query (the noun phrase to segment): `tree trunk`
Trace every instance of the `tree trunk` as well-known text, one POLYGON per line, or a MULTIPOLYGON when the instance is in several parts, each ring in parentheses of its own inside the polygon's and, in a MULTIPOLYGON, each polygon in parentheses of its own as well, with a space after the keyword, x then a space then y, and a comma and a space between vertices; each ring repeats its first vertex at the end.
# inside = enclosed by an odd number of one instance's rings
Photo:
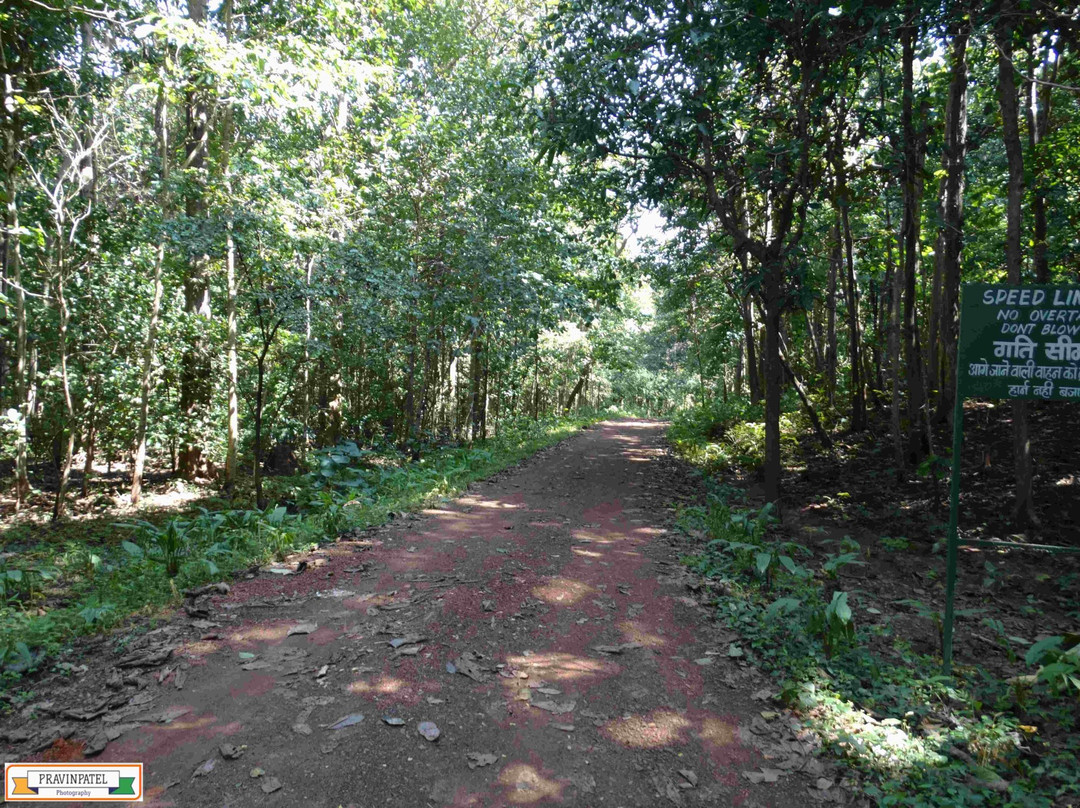
POLYGON ((892 224, 890 210, 886 199, 885 212, 886 229, 888 233, 886 255, 887 274, 892 275, 886 316, 888 321, 888 345, 890 396, 890 430, 894 451, 894 460, 898 474, 902 473, 906 465, 903 447, 903 437, 901 424, 900 351, 900 332, 902 279, 900 267, 893 260, 892 224))
POLYGON ((965 171, 967 140, 967 91, 968 73, 966 50, 970 32, 969 23, 961 21, 952 35, 952 70, 946 109, 943 166, 945 173, 940 209, 941 229, 938 242, 941 247, 941 299, 939 307, 939 331, 940 349, 938 362, 939 416, 951 417, 955 401, 957 350, 959 331, 959 296, 961 277, 961 259, 963 246, 965 171))
MULTIPOLYGON (((1042 140, 1048 129, 1051 101, 1052 85, 1028 81, 1025 84, 1025 107, 1031 163, 1032 192, 1031 201, 1033 224, 1033 264, 1037 283, 1049 283, 1047 204, 1044 180, 1046 159, 1043 153, 1042 140)), ((1036 66, 1032 58, 1032 74, 1046 73, 1047 63, 1036 66)), ((1051 82, 1056 82, 1060 56, 1054 61, 1051 82)), ((1047 44, 1046 52, 1048 59, 1052 49, 1047 44)))
POLYGON ((779 506, 781 495, 781 446, 780 425, 783 372, 780 357, 781 312, 782 304, 782 267, 780 258, 773 256, 763 267, 765 275, 763 286, 765 326, 764 385, 765 401, 765 442, 764 487, 766 500, 779 506))
POLYGON ((916 131, 913 112, 914 93, 913 80, 914 54, 918 24, 915 2, 908 1, 905 10, 905 22, 902 29, 903 91, 901 115, 904 144, 903 175, 903 194, 904 200, 902 229, 904 245, 903 280, 903 343, 908 393, 908 457, 916 465, 927 452, 928 438, 924 424, 925 394, 917 320, 916 285, 920 264, 921 201, 923 181, 921 166, 921 138, 916 131))
MULTIPOLYGON (((227 439, 224 488, 227 497, 232 498, 235 491, 239 439, 238 386, 238 346, 237 301, 238 289, 236 271, 237 250, 234 235, 234 222, 231 210, 226 221, 226 252, 225 256, 226 288, 227 428, 227 439)), ((227 106, 223 115, 221 143, 221 166, 226 192, 231 199, 233 192, 231 187, 230 160, 234 126, 232 106, 227 106)), ((232 0, 224 0, 220 11, 226 30, 226 40, 231 42, 233 30, 232 0)))
MULTIPOLYGON (((184 425, 184 436, 179 458, 179 471, 185 478, 192 479, 204 473, 206 465, 201 434, 205 417, 210 406, 212 389, 206 335, 200 332, 211 319, 209 272, 209 255, 197 254, 191 258, 184 284, 185 311, 191 319, 195 335, 186 347, 181 364, 180 410, 184 425)), ((185 204, 185 212, 193 228, 204 227, 206 216, 205 179, 206 160, 208 149, 208 107, 205 93, 198 88, 195 76, 191 75, 186 104, 187 137, 184 168, 191 173, 185 204)), ((188 0, 189 18, 197 27, 206 23, 207 0, 188 0)))
POLYGON ((826 315, 827 319, 825 357, 826 381, 826 395, 830 410, 835 410, 835 396, 837 379, 838 345, 836 325, 837 291, 837 281, 841 255, 839 228, 835 224, 831 231, 830 240, 832 247, 830 256, 826 300, 826 315))
POLYGON ((851 381, 852 412, 851 429, 856 432, 865 431, 867 424, 865 394, 862 373, 861 352, 861 339, 859 323, 858 286, 856 279, 853 252, 853 240, 849 217, 850 202, 845 175, 841 172, 841 189, 842 195, 841 212, 841 229, 843 236, 846 271, 845 276, 845 293, 847 300, 847 311, 851 381))
MULTIPOLYGON (((160 237, 155 256, 153 283, 153 295, 146 339, 143 346, 139 405, 133 462, 131 490, 131 503, 136 506, 140 499, 146 456, 146 439, 150 393, 152 388, 152 373, 157 331, 163 294, 162 274, 165 248, 165 238, 163 232, 160 237)), ((167 185, 169 173, 168 120, 167 100, 162 76, 155 109, 155 129, 159 153, 162 191, 160 203, 163 217, 168 211, 167 185)))
POLYGON ((483 339, 482 326, 476 325, 474 331, 471 348, 470 375, 471 397, 471 441, 482 441, 486 438, 484 410, 485 404, 482 379, 483 339))
POLYGON ((578 381, 568 397, 564 409, 564 414, 571 414, 578 397, 587 382, 594 361, 590 358, 587 362, 580 376, 578 381))
POLYGON ((93 466, 95 455, 97 402, 98 392, 96 384, 92 387, 88 410, 86 432, 84 442, 84 449, 85 455, 80 497, 84 498, 88 497, 90 484, 93 474, 93 466))
POLYGON ((762 399, 761 377, 758 372, 759 364, 756 347, 755 326, 753 315, 753 308, 750 302, 749 294, 744 294, 741 299, 740 304, 743 322, 743 337, 747 356, 746 365, 746 373, 750 394, 751 404, 757 405, 762 399))
POLYGON ((60 477, 52 515, 53 521, 59 521, 64 513, 73 459, 76 433, 76 417, 68 365, 68 348, 67 343, 70 315, 65 294, 66 257, 65 257, 62 227, 58 222, 58 231, 55 248, 56 254, 55 263, 57 275, 57 285, 56 290, 59 319, 59 331, 57 336, 61 381, 65 410, 67 439, 65 444, 60 467, 60 477))
MULTIPOLYGON (((1022 283, 1022 249, 1021 245, 1023 226, 1022 209, 1024 186, 1024 164, 1019 129, 1017 96, 1013 62, 1012 26, 1003 21, 998 24, 995 35, 998 52, 998 95, 1003 124, 1003 138, 1008 164, 1006 263, 1009 283, 1016 284, 1022 283)), ((1015 400, 1012 405, 1015 477, 1014 519, 1021 524, 1037 524, 1032 494, 1033 472, 1027 418, 1027 407, 1025 401, 1015 400)))
POLYGON ((15 363, 13 376, 14 402, 19 412, 19 420, 16 433, 16 477, 14 491, 17 509, 21 506, 30 492, 27 457, 27 430, 31 415, 30 392, 32 382, 28 375, 28 332, 25 293, 23 284, 20 240, 17 235, 20 225, 16 181, 18 169, 18 121, 15 115, 16 81, 7 62, 4 48, 0 42, 4 87, 4 190, 5 198, 3 272, 4 284, 13 290, 16 325, 15 363))

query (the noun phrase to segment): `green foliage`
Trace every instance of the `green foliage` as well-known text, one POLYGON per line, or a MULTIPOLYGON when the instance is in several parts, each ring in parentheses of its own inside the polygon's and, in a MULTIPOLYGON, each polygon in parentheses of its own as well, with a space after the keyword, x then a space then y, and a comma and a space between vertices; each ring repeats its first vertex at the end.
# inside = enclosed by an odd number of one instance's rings
MULTIPOLYGON (((1025 660, 1038 671, 1011 684, 970 675, 960 682, 940 675, 940 658, 914 654, 906 644, 896 639, 890 653, 870 652, 870 636, 889 636, 888 624, 861 626, 857 618, 858 592, 838 589, 832 584, 843 567, 859 562, 854 541, 840 540, 838 553, 813 554, 775 535, 776 527, 760 514, 730 506, 731 491, 710 494, 704 507, 685 509, 680 524, 702 547, 684 560, 690 568, 723 586, 715 586, 717 616, 743 636, 738 646, 781 681, 781 698, 797 709, 830 750, 846 759, 863 776, 865 792, 881 805, 1050 807, 1049 782, 1063 795, 1080 793, 1074 761, 1080 745, 1075 739, 1064 750, 1037 761, 1025 753, 1023 721, 1008 711, 1010 703, 1023 710, 1026 717, 1076 727, 1080 645, 1077 638, 1049 637, 1029 647, 1025 660), (951 715, 959 724, 927 731, 941 713, 951 715), (954 746, 971 750, 974 766, 948 752, 954 746), (987 784, 999 785, 1002 775, 1012 784, 1006 791, 990 789, 987 784)), ((941 631, 941 614, 921 601, 900 602, 941 631)), ((1009 645, 1029 644, 1021 638, 1005 636, 1002 624, 984 620, 1009 645)), ((968 617, 981 610, 963 610, 968 617)))
MULTIPOLYGON (((762 404, 752 405, 747 397, 729 397, 729 401, 714 401, 708 406, 697 406, 674 414, 668 436, 676 450, 691 462, 710 472, 736 467, 753 470, 760 467, 764 461, 764 446, 765 430, 762 404)), ((781 418, 782 439, 788 451, 793 447, 797 430, 796 422, 789 414, 781 418)))
POLYGON ((1073 636, 1071 647, 1067 646, 1065 637, 1060 636, 1052 636, 1034 643, 1025 655, 1025 662, 1029 665, 1038 666, 1036 680, 1047 684, 1053 692, 1063 694, 1070 693, 1075 697, 1080 698, 1080 640, 1073 636))

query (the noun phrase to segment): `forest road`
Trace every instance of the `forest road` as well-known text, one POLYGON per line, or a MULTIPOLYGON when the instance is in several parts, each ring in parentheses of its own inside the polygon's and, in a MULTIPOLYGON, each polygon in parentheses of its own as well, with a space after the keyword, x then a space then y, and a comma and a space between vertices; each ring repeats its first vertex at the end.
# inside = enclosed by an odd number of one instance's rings
POLYGON ((342 540, 311 554, 301 575, 259 574, 211 600, 209 622, 179 614, 150 640, 174 648, 167 667, 156 669, 112 724, 114 738, 94 761, 145 762, 148 806, 198 807, 299 806, 318 808, 385 806, 806 806, 814 772, 778 771, 777 756, 758 735, 768 680, 730 652, 734 638, 696 604, 679 560, 681 537, 672 527, 674 501, 697 497, 700 483, 666 448, 662 422, 618 419, 589 428, 443 505, 342 540), (437 740, 424 738, 421 721, 438 726, 437 740))

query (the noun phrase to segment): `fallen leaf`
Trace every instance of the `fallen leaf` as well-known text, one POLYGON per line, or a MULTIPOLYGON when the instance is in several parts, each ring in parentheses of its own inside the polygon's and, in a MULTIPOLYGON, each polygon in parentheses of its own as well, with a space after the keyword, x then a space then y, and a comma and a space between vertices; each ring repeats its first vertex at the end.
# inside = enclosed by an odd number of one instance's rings
POLYGON ((301 623, 289 628, 287 636, 307 634, 313 633, 318 627, 317 623, 301 623))
POLYGON ((99 731, 90 738, 85 745, 82 752, 85 757, 92 757, 98 755, 105 749, 109 742, 108 733, 104 731, 99 731))
POLYGON ((601 645, 593 646, 592 649, 601 653, 612 655, 622 654, 624 651, 638 649, 644 647, 642 643, 634 642, 630 642, 619 645, 601 645))
POLYGON ((340 730, 352 726, 361 722, 364 720, 364 715, 357 713, 344 716, 336 721, 328 727, 331 730, 340 730))
POLYGON ((696 774, 693 770, 686 769, 682 769, 678 772, 691 786, 696 787, 698 784, 698 778, 696 774))
POLYGON ((559 703, 552 700, 545 700, 543 701, 530 701, 530 705, 536 708, 555 714, 565 714, 573 711, 576 705, 574 701, 559 703))
POLYGON ((483 682, 488 680, 484 670, 479 663, 479 658, 472 652, 465 652, 452 663, 448 663, 447 670, 451 672, 455 672, 460 673, 478 682, 483 682), (454 671, 450 671, 450 667, 454 667, 454 671))
POLYGON ((212 772, 215 767, 217 762, 217 758, 210 758, 196 768, 192 775, 192 779, 208 775, 212 772))
POLYGON ((758 772, 754 772, 746 771, 742 772, 743 776, 752 783, 756 784, 765 783, 776 783, 784 773, 783 771, 778 769, 763 768, 758 772))
POLYGON ((175 706, 167 709, 160 714, 156 719, 156 723, 166 724, 170 724, 178 718, 192 711, 191 707, 175 706))
POLYGON ((257 767, 255 767, 250 770, 249 775, 250 778, 255 779, 262 777, 265 773, 264 769, 257 767))
POLYGON ((385 724, 390 726, 397 727, 404 726, 405 722, 403 718, 397 717, 386 716, 382 719, 385 724))

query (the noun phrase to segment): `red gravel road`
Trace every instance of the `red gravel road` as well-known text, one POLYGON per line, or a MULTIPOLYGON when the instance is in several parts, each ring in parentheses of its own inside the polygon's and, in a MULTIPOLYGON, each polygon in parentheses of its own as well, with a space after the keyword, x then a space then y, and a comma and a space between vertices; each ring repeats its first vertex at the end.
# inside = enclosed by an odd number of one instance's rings
MULTIPOLYGON (((175 649, 167 665, 121 679, 105 644, 79 683, 49 695, 62 739, 35 756, 79 760, 85 737, 112 739, 95 761, 145 762, 148 806, 326 806, 494 806, 559 804, 581 806, 805 806, 807 789, 794 778, 756 785, 742 775, 770 765, 750 728, 768 706, 751 697, 767 683, 753 669, 728 655, 731 639, 691 597, 678 559, 680 538, 671 529, 673 499, 696 496, 696 482, 665 448, 662 422, 620 420, 597 425, 482 484, 444 506, 341 541, 308 557, 308 569, 291 577, 262 573, 208 603, 214 626, 182 614, 142 642, 175 649), (93 723, 65 724, 57 706, 96 689, 110 700, 110 712, 93 723), (435 722, 442 735, 431 743, 417 731, 422 722, 435 722), (364 720, 339 730, 330 725, 356 713, 364 720), (243 750, 238 760, 222 756, 223 743, 243 750)), ((27 745, 9 744, 6 759, 27 759, 27 745)))

